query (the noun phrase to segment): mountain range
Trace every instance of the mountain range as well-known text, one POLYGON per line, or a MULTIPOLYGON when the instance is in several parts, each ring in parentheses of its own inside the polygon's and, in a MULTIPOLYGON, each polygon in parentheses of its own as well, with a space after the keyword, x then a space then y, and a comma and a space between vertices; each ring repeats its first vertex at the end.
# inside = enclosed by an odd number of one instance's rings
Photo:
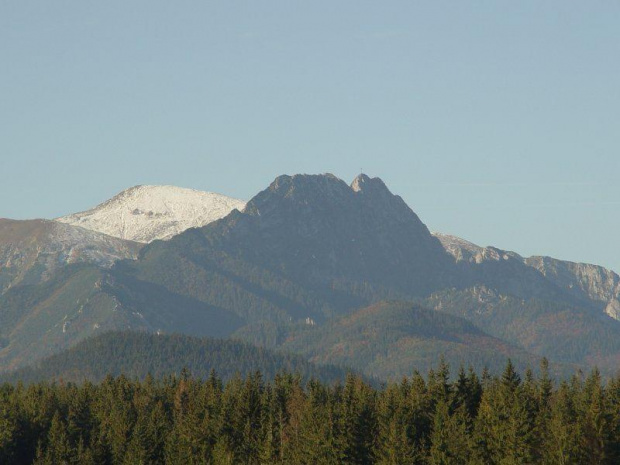
POLYGON ((0 300, 0 369, 21 367, 74 346, 78 342, 108 330, 142 330, 151 332, 238 338, 276 351, 299 354, 315 363, 346 365, 378 378, 395 378, 432 365, 443 354, 449 362, 498 369, 508 356, 521 366, 535 366, 541 357, 547 357, 558 374, 597 365, 607 374, 615 370, 620 359, 619 275, 601 267, 541 257, 525 257, 492 247, 480 247, 457 237, 431 233, 417 215, 379 179, 360 175, 349 185, 333 175, 280 176, 248 202, 178 188, 145 186, 130 189, 87 212, 64 217, 56 221, 36 220, 40 228, 66 227, 78 239, 61 247, 48 235, 54 259, 37 244, 44 235, 30 232, 28 222, 4 220, 12 227, 0 227, 0 283, 4 283, 0 300))

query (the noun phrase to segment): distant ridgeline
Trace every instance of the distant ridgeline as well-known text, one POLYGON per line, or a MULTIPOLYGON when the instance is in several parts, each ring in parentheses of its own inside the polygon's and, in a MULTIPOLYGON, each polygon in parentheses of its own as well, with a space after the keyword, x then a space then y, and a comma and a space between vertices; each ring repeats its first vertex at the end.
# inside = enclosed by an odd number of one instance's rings
POLYGON ((539 378, 529 372, 519 375, 509 362, 500 376, 491 377, 461 370, 451 383, 447 365, 441 363, 425 377, 417 375, 377 389, 352 374, 342 383, 327 384, 314 380, 304 383, 299 376, 282 374, 267 382, 259 372, 243 378, 234 377, 224 384, 214 373, 206 379, 194 379, 186 373, 157 380, 132 381, 124 377, 109 377, 99 384, 40 384, 29 386, 0 385, 0 463, 157 464, 222 463, 273 464, 429 464, 478 463, 482 464, 571 463, 620 464, 620 432, 618 416, 620 409, 620 378, 603 385, 599 372, 594 371, 586 378, 576 376, 558 385, 553 382, 543 364, 539 378))

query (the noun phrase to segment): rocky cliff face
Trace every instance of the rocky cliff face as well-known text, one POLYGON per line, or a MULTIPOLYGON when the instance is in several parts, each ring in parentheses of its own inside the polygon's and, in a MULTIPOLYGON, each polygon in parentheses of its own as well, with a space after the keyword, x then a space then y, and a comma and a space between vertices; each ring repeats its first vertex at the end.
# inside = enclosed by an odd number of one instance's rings
POLYGON ((0 293, 18 284, 33 284, 46 280, 59 268, 72 263, 91 263, 107 268, 120 259, 135 258, 141 245, 77 227, 48 220, 27 220, 23 221, 0 219, 0 293))
POLYGON ((519 262, 536 271, 547 280, 569 295, 581 301, 590 301, 596 303, 608 316, 620 321, 620 278, 615 272, 596 265, 577 263, 555 259, 550 257, 536 256, 525 258, 514 252, 505 251, 492 247, 481 247, 458 237, 436 233, 435 237, 439 239, 447 252, 453 256, 457 262, 476 264, 481 264, 491 262, 519 262))
POLYGON ((350 186, 333 175, 313 175, 280 176, 265 190, 253 198, 247 205, 245 210, 230 222, 225 219, 220 225, 227 228, 230 241, 243 248, 245 253, 275 269, 285 270, 288 275, 300 280, 322 283, 338 281, 379 283, 406 291, 424 293, 437 286, 445 284, 446 272, 452 261, 439 242, 400 197, 392 194, 381 180, 363 175, 358 176, 350 186))
POLYGON ((535 256, 525 259, 525 263, 536 269, 547 278, 572 295, 582 299, 588 299, 599 302, 604 306, 605 313, 615 319, 620 321, 620 278, 616 273, 601 266, 559 260, 548 257, 535 256))

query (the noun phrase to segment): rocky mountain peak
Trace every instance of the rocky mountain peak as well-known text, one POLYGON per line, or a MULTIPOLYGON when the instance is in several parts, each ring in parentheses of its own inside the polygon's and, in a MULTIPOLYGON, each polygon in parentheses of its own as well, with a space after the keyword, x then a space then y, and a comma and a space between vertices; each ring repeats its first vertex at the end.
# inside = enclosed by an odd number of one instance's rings
POLYGON ((328 173, 316 175, 300 174, 292 176, 286 175, 279 176, 270 184, 268 188, 259 193, 248 202, 244 212, 254 216, 270 217, 274 216, 279 217, 283 215, 288 217, 303 212, 301 220, 311 221, 321 211, 327 208, 334 209, 346 208, 353 201, 354 193, 346 183, 332 174, 328 173))
POLYGON ((356 192, 366 192, 364 193, 372 192, 376 193, 378 192, 387 193, 391 194, 389 190, 383 181, 379 177, 372 178, 362 173, 353 180, 351 184, 351 189, 356 192))
POLYGON ((383 181, 379 177, 372 178, 364 174, 358 175, 349 186, 344 181, 330 173, 314 175, 301 174, 292 176, 284 175, 277 177, 268 188, 257 195, 249 202, 246 208, 246 213, 264 214, 272 209, 275 204, 279 204, 278 211, 282 209, 285 203, 292 207, 306 211, 322 212, 329 208, 332 212, 342 209, 345 215, 363 210, 367 213, 373 211, 373 216, 380 213, 386 217, 399 218, 413 218, 420 223, 417 217, 399 196, 392 194, 383 181))
POLYGON ((316 175, 298 174, 293 176, 285 175, 279 176, 274 180, 266 191, 271 194, 280 197, 284 197, 292 199, 302 199, 306 200, 317 199, 322 199, 333 196, 340 197, 347 195, 348 186, 340 179, 330 173, 316 175))
POLYGON ((408 289, 427 289, 431 284, 430 276, 447 264, 448 256, 437 239, 433 238, 427 228, 399 196, 393 195, 379 178, 371 178, 365 175, 358 176, 351 185, 331 174, 313 175, 279 176, 267 188, 250 200, 242 214, 229 217, 215 227, 219 234, 207 227, 211 237, 221 234, 237 247, 244 243, 244 253, 255 254, 260 250, 266 253, 258 261, 270 262, 273 269, 286 269, 289 274, 324 282, 332 280, 375 281, 408 289))

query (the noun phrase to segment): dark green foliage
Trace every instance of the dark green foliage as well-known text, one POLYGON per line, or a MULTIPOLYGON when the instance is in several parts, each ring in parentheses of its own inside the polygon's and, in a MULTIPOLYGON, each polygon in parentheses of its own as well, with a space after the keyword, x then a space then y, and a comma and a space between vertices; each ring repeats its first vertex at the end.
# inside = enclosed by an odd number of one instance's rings
POLYGON ((536 379, 530 372, 520 376, 509 361, 501 377, 485 377, 484 386, 473 372, 462 369, 453 383, 447 365, 442 360, 425 381, 419 374, 377 389, 355 376, 348 376, 343 383, 328 384, 312 379, 304 383, 299 375, 281 374, 267 382, 259 371, 224 382, 213 373, 205 379, 194 378, 186 371, 158 380, 129 381, 126 377, 108 377, 99 384, 66 384, 0 385, 0 463, 39 464, 189 464, 196 463, 227 464, 526 464, 530 463, 571 464, 591 463, 618 464, 620 459, 620 431, 618 425, 619 377, 605 384, 596 370, 584 380, 578 376, 556 388, 545 373, 536 379))
POLYGON ((45 359, 35 367, 24 368, 1 375, 0 380, 11 381, 20 381, 25 383, 56 380, 66 382, 100 381, 109 375, 117 376, 123 374, 131 378, 145 379, 149 375, 159 378, 167 375, 178 374, 185 368, 198 378, 206 378, 215 370, 225 381, 238 374, 244 376, 259 370, 270 380, 280 371, 299 372, 304 379, 315 378, 328 382, 345 379, 346 370, 330 365, 317 366, 299 356, 275 352, 237 341, 193 337, 181 335, 158 335, 150 333, 125 331, 121 332, 109 332, 82 342, 70 349, 45 359))

